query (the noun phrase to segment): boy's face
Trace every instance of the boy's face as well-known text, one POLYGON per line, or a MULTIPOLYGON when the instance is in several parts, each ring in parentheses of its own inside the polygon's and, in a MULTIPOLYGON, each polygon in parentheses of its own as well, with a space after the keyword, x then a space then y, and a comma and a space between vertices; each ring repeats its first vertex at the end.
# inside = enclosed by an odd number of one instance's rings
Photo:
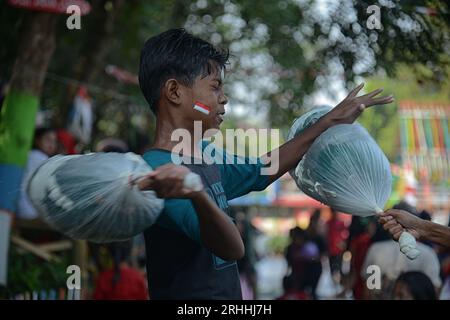
POLYGON ((183 104, 184 113, 188 115, 187 119, 194 121, 202 121, 203 134, 206 130, 213 129, 219 129, 220 125, 223 121, 223 117, 225 113, 225 105, 228 101, 228 100, 224 93, 223 88, 224 74, 223 70, 219 68, 215 68, 208 76, 201 75, 196 78, 193 85, 189 90, 190 94, 186 96, 185 102, 183 104))

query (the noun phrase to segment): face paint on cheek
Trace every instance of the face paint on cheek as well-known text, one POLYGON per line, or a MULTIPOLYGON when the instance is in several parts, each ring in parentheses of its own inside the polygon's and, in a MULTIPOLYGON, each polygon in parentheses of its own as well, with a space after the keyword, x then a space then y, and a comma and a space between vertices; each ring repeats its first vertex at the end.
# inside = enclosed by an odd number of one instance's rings
POLYGON ((198 111, 204 114, 208 115, 210 112, 211 108, 208 106, 197 101, 196 101, 194 105, 193 109, 198 111))

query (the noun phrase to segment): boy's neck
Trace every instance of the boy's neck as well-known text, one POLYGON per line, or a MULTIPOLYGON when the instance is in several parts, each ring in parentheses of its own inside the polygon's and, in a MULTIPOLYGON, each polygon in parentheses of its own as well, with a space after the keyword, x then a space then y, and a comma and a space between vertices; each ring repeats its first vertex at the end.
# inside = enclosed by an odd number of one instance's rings
POLYGON ((158 117, 156 122, 155 139, 152 148, 162 149, 169 151, 174 151, 175 146, 178 151, 182 147, 184 157, 185 156, 192 156, 196 157, 201 156, 201 152, 199 148, 198 144, 202 136, 198 137, 194 136, 194 130, 193 126, 187 126, 186 124, 179 121, 175 121, 172 119, 168 121, 168 119, 162 119, 158 117), (184 136, 184 134, 182 139, 177 134, 175 141, 172 141, 172 133, 177 129, 184 129, 187 135, 189 132, 189 136, 184 136))

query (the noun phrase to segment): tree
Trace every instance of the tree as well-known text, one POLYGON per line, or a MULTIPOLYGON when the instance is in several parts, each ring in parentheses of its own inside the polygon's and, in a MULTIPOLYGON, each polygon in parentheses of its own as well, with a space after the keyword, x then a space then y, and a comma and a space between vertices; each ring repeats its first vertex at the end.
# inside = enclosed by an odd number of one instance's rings
POLYGON ((35 117, 38 107, 39 97, 41 93, 45 77, 46 70, 55 47, 55 40, 54 36, 55 30, 56 16, 48 13, 36 13, 25 16, 23 21, 17 56, 11 71, 11 78, 9 84, 9 90, 1 106, 0 119, 0 216, 0 226, 2 230, 1 241, 6 241, 6 250, 1 253, 7 255, 0 257, 0 283, 5 283, 8 249, 8 238, 11 221, 9 214, 16 211, 16 200, 19 193, 23 169, 26 163, 33 136, 35 117))
POLYGON ((18 54, 12 69, 8 92, 1 109, 0 120, 0 169, 0 208, 15 212, 15 199, 20 189, 22 170, 26 163, 28 153, 32 142, 35 118, 48 64, 55 48, 55 27, 57 16, 52 14, 39 12, 30 14, 24 20, 18 48, 18 54))
MULTIPOLYGON (((73 96, 73 89, 67 94, 67 82, 75 88, 78 80, 92 86, 96 104, 102 108, 96 108, 97 118, 108 117, 107 123, 98 121, 96 125, 98 135, 114 134, 125 135, 132 127, 128 121, 131 108, 143 114, 150 124, 152 118, 137 86, 132 86, 117 82, 102 72, 107 64, 114 64, 132 72, 138 71, 140 49, 146 39, 171 27, 183 27, 217 45, 230 48, 233 55, 227 87, 232 103, 246 105, 252 113, 267 114, 268 125, 285 128, 311 104, 311 94, 319 88, 329 89, 331 96, 335 93, 329 83, 343 81, 349 88, 357 78, 369 76, 382 69, 390 76, 395 75, 397 63, 426 66, 435 73, 434 81, 440 84, 447 74, 443 72, 443 66, 448 63, 448 5, 439 1, 429 1, 421 6, 421 1, 375 2, 380 8, 381 30, 367 29, 366 22, 370 15, 366 10, 374 2, 341 0, 330 2, 327 8, 320 8, 320 1, 310 0, 299 1, 289 0, 271 1, 259 6, 248 0, 203 0, 188 4, 182 1, 114 1, 92 0, 93 12, 83 19, 83 28, 78 31, 58 30, 58 48, 49 68, 49 80, 44 89, 42 103, 56 112, 56 125, 64 125, 73 96), (420 6, 428 8, 432 15, 427 15, 420 6)), ((5 32, 0 32, 2 38, 13 39, 5 32)), ((0 74, 9 72, 0 70, 0 74)))
POLYGON ((347 86, 352 86, 355 78, 369 76, 382 69, 390 76, 394 76, 399 63, 410 65, 425 65, 438 75, 436 81, 442 81, 446 74, 443 69, 449 62, 448 50, 449 36, 449 5, 440 1, 406 1, 380 1, 375 3, 380 8, 381 30, 369 29, 366 24, 370 14, 366 10, 374 1, 354 1, 340 0, 327 3, 326 8, 320 6, 321 2, 312 0, 298 1, 272 1, 256 7, 253 2, 241 0, 239 1, 203 1, 201 8, 195 9, 193 13, 197 18, 188 20, 187 25, 191 31, 213 40, 218 38, 216 33, 224 35, 219 42, 234 48, 244 47, 241 58, 236 62, 235 67, 240 81, 244 81, 247 87, 252 88, 253 74, 258 74, 257 79, 262 79, 261 74, 271 77, 276 86, 275 90, 264 90, 257 99, 249 99, 261 104, 269 105, 269 120, 272 125, 281 126, 288 126, 294 117, 302 113, 302 105, 310 103, 309 95, 318 88, 330 88, 329 81, 343 80, 347 86), (268 58, 256 65, 246 63, 246 59, 259 59, 255 52, 264 53, 268 58), (245 77, 251 80, 246 82, 245 77))

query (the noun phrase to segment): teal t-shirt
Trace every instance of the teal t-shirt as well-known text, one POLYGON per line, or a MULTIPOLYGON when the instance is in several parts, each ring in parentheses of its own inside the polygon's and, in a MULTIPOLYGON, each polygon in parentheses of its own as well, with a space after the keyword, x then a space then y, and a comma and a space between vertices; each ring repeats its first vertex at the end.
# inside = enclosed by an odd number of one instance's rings
MULTIPOLYGON (((170 199, 165 201, 165 205, 162 213, 156 223, 145 232, 147 256, 147 268, 150 296, 154 299, 241 299, 241 294, 236 261, 224 261, 206 249, 201 242, 198 217, 190 200, 186 199, 170 199)), ((225 213, 229 214, 228 200, 244 195, 252 191, 263 190, 269 185, 269 178, 261 174, 262 163, 257 159, 246 158, 230 155, 214 147, 203 142, 202 147, 205 152, 205 161, 195 164, 196 159, 190 158, 182 158, 166 150, 153 149, 143 155, 145 160, 153 169, 168 163, 183 164, 201 177, 207 193, 225 213)))

